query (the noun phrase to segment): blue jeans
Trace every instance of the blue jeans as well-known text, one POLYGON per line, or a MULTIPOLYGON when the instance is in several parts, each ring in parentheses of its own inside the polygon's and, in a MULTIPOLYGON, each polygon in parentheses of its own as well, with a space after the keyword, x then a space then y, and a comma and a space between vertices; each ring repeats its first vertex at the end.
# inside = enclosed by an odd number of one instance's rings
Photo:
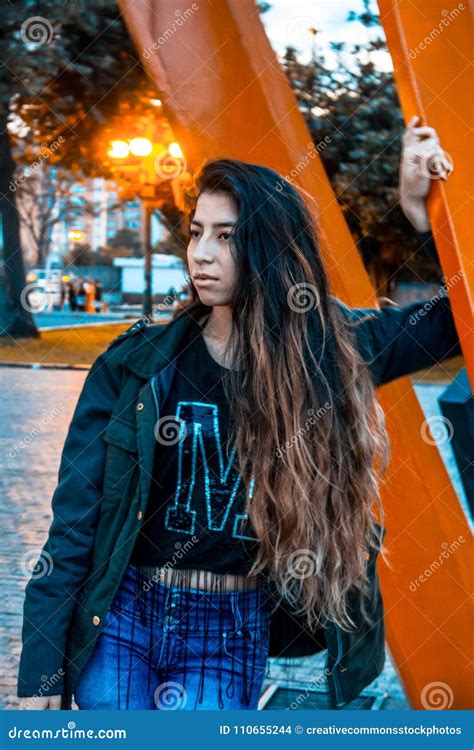
POLYGON ((79 709, 179 710, 256 709, 265 675, 269 644, 270 604, 265 589, 261 587, 219 593, 168 585, 143 577, 134 565, 129 565, 110 609, 105 618, 93 652, 80 676, 75 692, 75 699, 79 709))

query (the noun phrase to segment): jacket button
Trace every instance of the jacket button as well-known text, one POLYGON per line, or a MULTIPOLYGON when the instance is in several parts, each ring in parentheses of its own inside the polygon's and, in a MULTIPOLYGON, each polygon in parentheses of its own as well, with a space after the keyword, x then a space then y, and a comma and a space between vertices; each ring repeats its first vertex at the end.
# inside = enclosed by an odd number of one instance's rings
POLYGON ((142 411, 144 408, 144 404, 141 402, 140 401, 137 405, 137 411, 142 411))
POLYGON ((92 619, 92 623, 96 626, 98 626, 100 623, 100 616, 99 618, 96 614, 92 619))
POLYGON ((139 512, 138 510, 137 516, 137 520, 142 520, 143 516, 143 512, 140 510, 139 512))

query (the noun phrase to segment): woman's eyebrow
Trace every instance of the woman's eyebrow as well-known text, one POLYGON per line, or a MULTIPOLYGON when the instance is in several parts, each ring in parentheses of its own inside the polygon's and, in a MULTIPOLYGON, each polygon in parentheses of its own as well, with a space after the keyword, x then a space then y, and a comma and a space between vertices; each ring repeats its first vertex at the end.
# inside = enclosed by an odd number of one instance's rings
MULTIPOLYGON (((236 227, 238 223, 230 221, 228 222, 219 222, 213 223, 210 225, 214 228, 227 227, 236 227)), ((193 219, 192 219, 190 223, 195 224, 201 227, 203 226, 202 223, 197 220, 193 219)))

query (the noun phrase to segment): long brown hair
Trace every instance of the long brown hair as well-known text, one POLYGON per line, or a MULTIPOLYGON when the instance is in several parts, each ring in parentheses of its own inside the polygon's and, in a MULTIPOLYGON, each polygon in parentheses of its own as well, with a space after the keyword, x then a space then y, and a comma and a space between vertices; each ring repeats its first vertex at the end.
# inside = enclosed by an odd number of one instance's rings
MULTIPOLYGON (((329 279, 319 251, 315 228, 304 200, 299 191, 272 169, 232 159, 208 160, 196 180, 197 192, 225 192, 234 199, 239 216, 232 246, 238 278, 231 302, 232 332, 225 354, 234 363, 224 381, 231 408, 233 434, 237 451, 235 464, 247 488, 246 510, 260 546, 251 574, 267 574, 296 613, 305 614, 310 628, 330 619, 346 630, 355 626, 348 607, 348 593, 352 589, 362 595, 367 589, 367 553, 371 547, 380 551, 382 543, 373 513, 374 503, 384 524, 379 484, 389 462, 389 446, 383 411, 377 401, 371 376, 356 346, 354 334, 330 290, 329 279)), ((191 281, 192 302, 199 298, 191 281)), ((361 611, 369 618, 361 595, 361 611)))

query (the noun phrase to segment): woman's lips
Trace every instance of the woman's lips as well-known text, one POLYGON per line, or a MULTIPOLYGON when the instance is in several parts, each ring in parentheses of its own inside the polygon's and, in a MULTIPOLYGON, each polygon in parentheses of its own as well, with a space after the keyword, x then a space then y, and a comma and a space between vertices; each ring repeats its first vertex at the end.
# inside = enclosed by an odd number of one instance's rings
POLYGON ((214 278, 194 278, 194 283, 199 286, 210 286, 218 280, 214 278))

